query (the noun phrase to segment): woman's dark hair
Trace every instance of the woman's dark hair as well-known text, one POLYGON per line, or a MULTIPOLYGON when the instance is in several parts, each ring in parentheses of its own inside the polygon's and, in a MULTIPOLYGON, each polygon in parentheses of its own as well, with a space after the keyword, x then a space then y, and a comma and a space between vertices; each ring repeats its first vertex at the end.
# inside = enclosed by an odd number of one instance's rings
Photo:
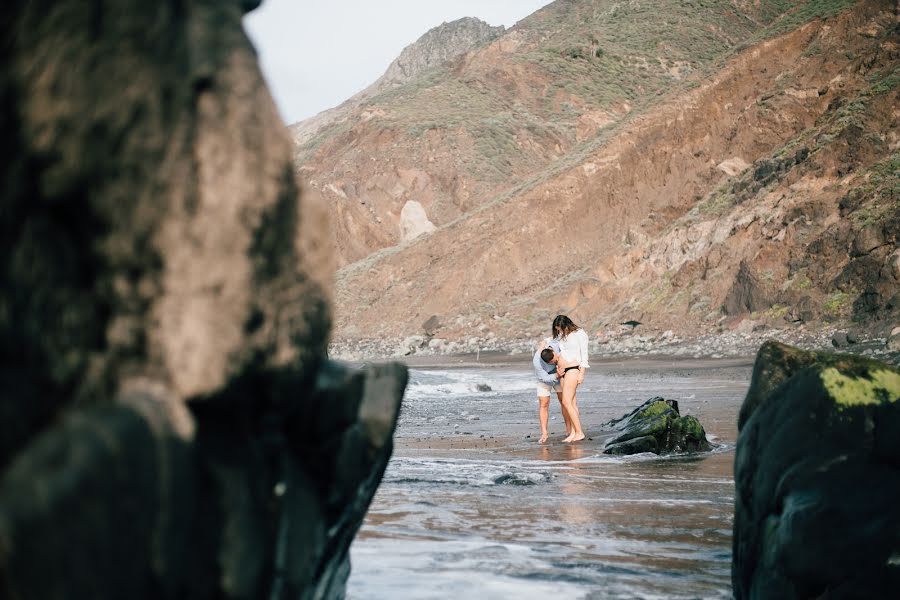
POLYGON ((579 328, 567 315, 557 315, 554 319, 552 325, 552 337, 561 339, 565 339, 569 334, 579 329, 579 328))

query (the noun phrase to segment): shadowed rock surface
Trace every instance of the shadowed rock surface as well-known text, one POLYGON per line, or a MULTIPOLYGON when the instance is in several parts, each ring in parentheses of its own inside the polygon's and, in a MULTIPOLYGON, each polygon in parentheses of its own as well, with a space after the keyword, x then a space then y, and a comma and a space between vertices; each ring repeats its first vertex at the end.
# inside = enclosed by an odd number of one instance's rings
POLYGON ((647 401, 630 413, 604 424, 621 433, 606 444, 604 453, 609 454, 622 455, 649 452, 660 454, 670 453, 706 451, 710 449, 703 427, 694 416, 680 416, 677 401, 654 397, 647 401))
POLYGON ((772 303, 765 288, 750 269, 746 261, 741 261, 733 284, 723 304, 723 312, 727 315, 735 315, 747 312, 761 311, 770 307, 772 303))
POLYGON ((44 3, 11 3, 0 8, 0 33, 6 42, 0 63, 0 150, 4 184, 0 192, 0 374, 2 434, 0 445, 0 589, 5 598, 325 598, 341 596, 349 568, 347 550, 390 457, 393 430, 406 380, 405 368, 391 365, 354 372, 324 359, 331 323, 332 266, 324 208, 300 199, 292 171, 291 145, 257 68, 255 54, 243 32, 240 18, 256 1, 144 3, 120 0, 97 7, 69 0, 44 3))
POLYGON ((855 356, 811 353, 772 342, 760 348, 751 384, 741 414, 735 460, 736 500, 733 545, 733 582, 735 598, 868 598, 893 597, 900 580, 900 510, 896 501, 900 494, 900 371, 885 364, 855 356))

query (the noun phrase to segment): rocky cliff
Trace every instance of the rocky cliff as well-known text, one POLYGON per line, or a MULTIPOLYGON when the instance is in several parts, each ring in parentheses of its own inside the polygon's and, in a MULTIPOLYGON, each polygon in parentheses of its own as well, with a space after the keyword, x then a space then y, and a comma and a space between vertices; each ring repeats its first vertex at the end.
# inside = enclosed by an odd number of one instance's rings
POLYGON ((508 347, 511 339, 536 339, 556 312, 567 312, 599 342, 614 338, 621 322, 637 321, 651 346, 739 328, 812 330, 857 324, 880 336, 895 323, 900 305, 897 239, 898 65, 898 12, 893 2, 870 0, 862 2, 752 3, 715 2, 699 16, 681 6, 653 3, 555 2, 443 73, 415 80, 360 109, 359 120, 306 146, 301 153, 300 177, 331 209, 338 255, 348 262, 338 273, 336 338, 340 342, 422 334, 424 321, 435 315, 441 325, 429 335, 455 350, 508 347), (418 202, 435 232, 402 242, 402 208, 418 202))
POLYGON ((6 3, 0 10, 0 33, 7 44, 0 63, 0 151, 4 184, 0 192, 0 385, 3 432, 0 439, 0 589, 4 598, 340 598, 349 569, 347 550, 387 463, 406 374, 398 365, 351 372, 324 358, 331 325, 332 267, 325 208, 297 194, 290 145, 241 27, 241 17, 255 2, 146 3, 120 0, 98 7, 71 0, 44 3, 6 3))

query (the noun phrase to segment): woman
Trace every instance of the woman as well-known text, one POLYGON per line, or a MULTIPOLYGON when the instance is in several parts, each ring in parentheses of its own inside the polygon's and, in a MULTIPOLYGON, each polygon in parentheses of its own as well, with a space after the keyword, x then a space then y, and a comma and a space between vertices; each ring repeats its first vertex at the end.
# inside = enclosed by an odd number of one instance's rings
POLYGON ((559 343, 560 351, 560 359, 558 367, 562 389, 562 400, 563 408, 568 414, 572 426, 571 433, 562 441, 568 443, 584 439, 576 398, 577 387, 583 382, 586 369, 589 368, 588 359, 588 335, 567 316, 558 314, 553 321, 552 326, 553 338, 559 343))

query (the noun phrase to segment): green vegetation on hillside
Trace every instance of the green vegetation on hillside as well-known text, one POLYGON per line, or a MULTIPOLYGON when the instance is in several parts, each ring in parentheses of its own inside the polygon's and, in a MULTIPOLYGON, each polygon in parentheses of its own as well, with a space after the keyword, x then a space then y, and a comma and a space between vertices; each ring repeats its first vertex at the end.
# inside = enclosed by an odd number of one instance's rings
MULTIPOLYGON (((552 81, 551 88, 574 95, 590 106, 609 107, 625 101, 639 102, 665 92, 673 84, 726 52, 751 34, 757 26, 755 21, 737 12, 730 2, 714 1, 684 2, 664 0, 656 2, 632 2, 628 3, 594 2, 567 5, 546 16, 541 24, 543 42, 517 60, 535 65, 552 81)), ((548 104, 545 108, 552 112, 555 106, 548 104)))
MULTIPOLYGON (((686 91, 745 46, 785 32, 815 18, 830 17, 853 5, 853 0, 767 0, 739 2, 731 0, 632 0, 626 3, 609 0, 558 0, 518 24, 514 29, 519 44, 518 53, 499 55, 496 72, 483 63, 428 70, 413 80, 370 99, 365 104, 383 109, 384 116, 374 118, 373 123, 405 134, 398 143, 416 147, 430 130, 442 130, 444 142, 454 148, 472 148, 474 156, 462 156, 460 169, 497 192, 475 204, 474 213, 505 202, 578 163, 617 132, 626 122, 670 93, 686 91), (605 111, 615 120, 586 138, 576 136, 580 118, 593 111, 605 111), (534 148, 554 149, 558 150, 536 154, 534 148)), ((759 190, 740 188, 751 184, 752 169, 736 180, 727 181, 699 204, 691 219, 706 219, 721 215, 759 190)), ((354 123, 341 122, 323 131, 306 145, 307 152, 346 132, 354 123)), ((900 78, 896 71, 873 75, 871 94, 894 90, 900 78)), ((340 273, 344 277, 404 248, 405 244, 379 251, 340 273)), ((785 160, 801 147, 816 149, 806 138, 791 141, 774 160, 785 160)), ((857 105, 841 106, 842 126, 852 123, 857 105)), ((443 225, 453 228, 464 216, 443 225)))
POLYGON ((778 17, 769 25, 755 34, 752 41, 757 41, 788 32, 816 18, 827 18, 833 16, 854 5, 857 0, 809 0, 799 3, 794 0, 768 0, 763 4, 778 17))
MULTIPOLYGON (((692 78, 717 66, 736 49, 789 30, 814 18, 831 16, 852 5, 854 0, 763 0, 743 3, 730 0, 633 0, 627 3, 610 0, 558 0, 519 23, 514 30, 524 41, 519 52, 506 59, 519 66, 512 73, 527 73, 527 85, 533 96, 522 98, 507 68, 491 74, 468 69, 453 73, 443 68, 430 69, 413 80, 370 99, 369 103, 383 108, 387 116, 379 121, 382 126, 407 133, 410 144, 418 144, 424 131, 439 129, 472 141, 476 156, 462 164, 471 177, 492 185, 502 185, 523 168, 532 172, 546 164, 546 157, 524 149, 560 144, 564 153, 577 148, 576 132, 580 117, 591 111, 605 110, 622 115, 622 107, 640 110, 672 91, 692 87, 692 78)), ((350 125, 340 124, 324 130, 301 149, 301 155, 308 156, 323 142, 343 133, 350 125)))

